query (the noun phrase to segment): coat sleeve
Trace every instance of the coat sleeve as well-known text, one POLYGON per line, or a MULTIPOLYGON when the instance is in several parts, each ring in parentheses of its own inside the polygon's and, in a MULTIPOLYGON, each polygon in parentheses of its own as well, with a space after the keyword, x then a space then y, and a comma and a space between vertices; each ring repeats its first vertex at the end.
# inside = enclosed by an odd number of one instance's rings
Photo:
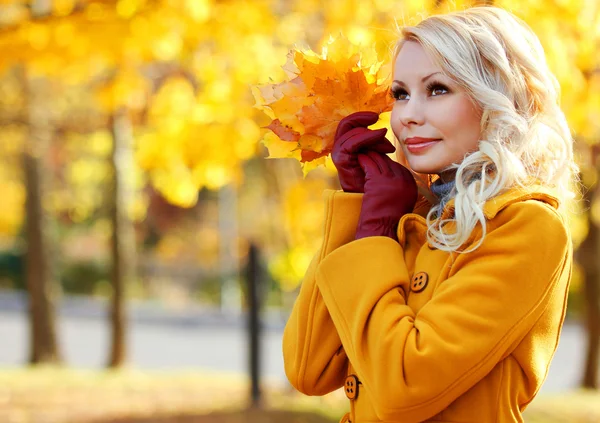
POLYGON ((496 217, 499 222, 490 229, 481 246, 473 252, 457 255, 448 278, 438 286, 431 300, 416 314, 407 306, 406 298, 409 288, 409 275, 403 259, 403 250, 400 244, 387 237, 369 237, 354 241, 338 249, 323 260, 317 269, 316 281, 348 357, 369 395, 375 402, 373 406, 379 418, 385 421, 419 422, 437 414, 479 381, 521 341, 539 318, 553 295, 565 295, 571 272, 571 242, 563 219, 548 206, 536 201, 512 204, 496 217))
POLYGON ((346 376, 348 365, 348 360, 340 339, 315 280, 317 267, 329 253, 353 240, 355 236, 363 194, 349 193, 326 189, 323 196, 325 201, 325 220, 322 244, 309 266, 301 285, 300 291, 284 330, 282 343, 285 372, 290 383, 299 391, 308 395, 323 395, 341 387, 346 376))

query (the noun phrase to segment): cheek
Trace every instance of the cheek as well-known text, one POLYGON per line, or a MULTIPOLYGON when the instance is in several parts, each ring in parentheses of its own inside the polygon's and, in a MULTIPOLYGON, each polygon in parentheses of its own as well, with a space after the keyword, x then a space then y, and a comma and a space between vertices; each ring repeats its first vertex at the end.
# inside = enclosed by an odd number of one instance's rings
POLYGON ((398 107, 394 104, 390 117, 390 126, 397 138, 400 138, 400 134, 402 130, 402 124, 399 117, 399 111, 398 107))
POLYGON ((448 102, 444 111, 438 109, 436 112, 438 128, 444 137, 460 145, 461 149, 471 150, 477 147, 480 136, 480 125, 481 113, 475 105, 467 98, 457 98, 457 101, 448 102))

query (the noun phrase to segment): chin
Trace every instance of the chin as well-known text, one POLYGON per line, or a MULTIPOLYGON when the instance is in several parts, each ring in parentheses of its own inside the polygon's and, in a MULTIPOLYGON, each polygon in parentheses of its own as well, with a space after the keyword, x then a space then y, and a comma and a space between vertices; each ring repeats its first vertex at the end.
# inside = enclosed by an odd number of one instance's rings
MULTIPOLYGON (((413 154, 407 151, 406 147, 403 144, 402 148, 402 152, 407 163, 412 171, 421 174, 438 174, 444 167, 444 163, 440 163, 440 151, 436 153, 435 148, 429 151, 425 154, 413 154)), ((443 154, 442 150, 441 154, 443 154)))
POLYGON ((414 172, 422 174, 439 174, 443 168, 443 166, 439 166, 439 164, 433 163, 431 161, 421 160, 423 158, 419 157, 416 161, 414 157, 409 156, 407 161, 410 167, 414 172))

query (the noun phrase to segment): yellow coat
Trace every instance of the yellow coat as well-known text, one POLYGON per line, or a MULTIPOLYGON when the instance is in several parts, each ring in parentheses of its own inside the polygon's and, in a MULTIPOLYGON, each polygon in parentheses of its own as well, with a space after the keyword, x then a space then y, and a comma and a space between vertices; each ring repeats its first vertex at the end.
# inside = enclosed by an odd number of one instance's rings
MULTIPOLYGON (((326 213, 323 242, 308 269, 283 336, 283 350, 286 376, 296 389, 308 395, 323 395, 342 387, 350 401, 350 412, 341 419, 354 423, 387 422, 523 422, 521 413, 536 395, 545 378, 557 345, 564 318, 572 264, 572 245, 566 223, 557 210, 558 201, 551 191, 539 186, 511 190, 484 204, 484 212, 488 220, 487 234, 482 245, 474 252, 457 255, 434 249, 426 241, 425 208, 404 216, 398 225, 398 241, 379 236, 354 240, 363 194, 325 190, 326 213)), ((469 242, 476 242, 480 236, 479 226, 469 242)), ((447 214, 453 203, 452 199, 444 210, 447 214)))

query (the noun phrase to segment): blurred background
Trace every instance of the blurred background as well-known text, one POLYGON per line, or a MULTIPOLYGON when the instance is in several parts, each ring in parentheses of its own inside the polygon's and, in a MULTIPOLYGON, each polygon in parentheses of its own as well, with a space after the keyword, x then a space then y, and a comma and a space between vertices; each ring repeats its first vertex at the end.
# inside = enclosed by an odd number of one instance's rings
POLYGON ((331 163, 304 175, 295 159, 268 159, 268 151, 260 140, 270 119, 255 108, 251 85, 284 81, 283 65, 290 47, 307 46, 318 52, 330 35, 343 34, 355 44, 374 46, 383 60, 388 61, 400 25, 418 23, 423 17, 485 3, 508 8, 530 25, 542 42, 550 65, 562 87, 562 105, 574 134, 586 197, 573 207, 572 226, 577 262, 571 287, 567 319, 546 384, 527 412, 528 422, 599 422, 600 290, 600 204, 598 194, 600 135, 600 4, 597 0, 471 1, 425 0, 0 0, 0 422, 336 422, 349 407, 341 390, 317 399, 296 394, 286 381, 281 354, 282 331, 306 269, 321 240, 324 188, 340 188, 331 163))

